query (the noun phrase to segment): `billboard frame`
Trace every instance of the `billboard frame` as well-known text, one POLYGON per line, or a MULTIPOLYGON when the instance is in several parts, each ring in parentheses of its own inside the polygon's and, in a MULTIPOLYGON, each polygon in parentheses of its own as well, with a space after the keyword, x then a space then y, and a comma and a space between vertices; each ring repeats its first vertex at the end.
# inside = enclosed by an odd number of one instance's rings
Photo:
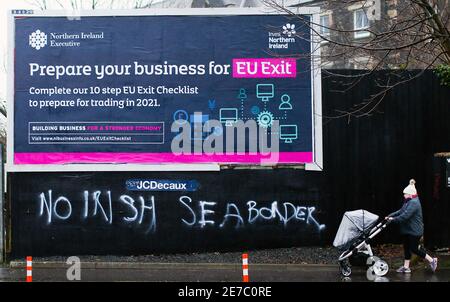
MULTIPOLYGON (((178 9, 150 9, 100 10, 48 10, 44 11, 36 10, 11 10, 8 14, 7 30, 8 34, 8 42, 7 51, 8 59, 7 65, 9 72, 7 76, 7 113, 8 117, 7 126, 7 157, 6 172, 49 172, 72 171, 193 171, 220 171, 221 165, 242 167, 249 166, 230 163, 206 163, 184 164, 171 163, 167 164, 120 164, 114 163, 102 164, 90 163, 82 164, 20 165, 14 164, 14 98, 15 92, 14 88, 15 38, 15 17, 65 17, 69 19, 102 16, 108 17, 121 16, 203 16, 268 15, 288 15, 272 8, 260 7, 258 8, 200 8, 178 9)), ((319 30, 320 16, 320 7, 298 7, 288 9, 293 13, 301 15, 310 15, 312 19, 312 25, 310 30, 311 38, 311 76, 312 130, 313 163, 302 163, 283 164, 283 166, 293 166, 297 167, 303 165, 306 170, 317 171, 323 171, 322 115, 320 52, 320 40, 316 34, 319 30)), ((276 164, 258 166, 276 166, 276 164)))

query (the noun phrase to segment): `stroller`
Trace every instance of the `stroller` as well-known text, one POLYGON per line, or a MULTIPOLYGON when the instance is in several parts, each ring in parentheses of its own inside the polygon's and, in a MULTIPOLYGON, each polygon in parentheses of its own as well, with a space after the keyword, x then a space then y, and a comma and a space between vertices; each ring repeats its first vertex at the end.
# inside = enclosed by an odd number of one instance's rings
POLYGON ((364 210, 357 210, 345 212, 334 241, 332 245, 336 247, 341 251, 343 251, 338 260, 341 274, 346 277, 350 276, 352 272, 351 265, 360 266, 369 266, 367 274, 374 274, 377 276, 382 276, 386 275, 389 269, 388 264, 374 255, 371 248, 370 243, 371 239, 381 232, 391 222, 385 219, 377 224, 379 216, 364 210))

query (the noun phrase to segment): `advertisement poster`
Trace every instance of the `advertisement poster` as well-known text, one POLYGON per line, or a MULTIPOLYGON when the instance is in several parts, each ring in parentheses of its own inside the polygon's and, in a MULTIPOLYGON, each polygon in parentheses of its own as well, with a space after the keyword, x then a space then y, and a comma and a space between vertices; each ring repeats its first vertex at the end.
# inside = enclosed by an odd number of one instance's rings
POLYGON ((112 16, 92 15, 74 18, 30 14, 13 18, 15 58, 14 64, 13 165, 46 165, 111 163, 124 164, 210 163, 232 164, 289 163, 295 164, 312 163, 314 159, 314 114, 311 29, 304 24, 311 15, 175 15, 116 15, 112 16), (245 128, 256 125, 256 132, 245 128), (234 137, 227 136, 232 132, 236 133, 234 137))

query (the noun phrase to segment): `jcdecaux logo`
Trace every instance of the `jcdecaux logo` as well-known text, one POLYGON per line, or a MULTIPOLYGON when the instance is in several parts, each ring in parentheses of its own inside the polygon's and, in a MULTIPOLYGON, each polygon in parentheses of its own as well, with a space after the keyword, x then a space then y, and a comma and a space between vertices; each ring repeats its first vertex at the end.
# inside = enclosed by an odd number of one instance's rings
POLYGON ((144 179, 131 179, 126 181, 126 186, 127 190, 132 191, 196 191, 199 186, 198 182, 195 180, 189 180, 185 181, 177 180, 166 180, 144 179))

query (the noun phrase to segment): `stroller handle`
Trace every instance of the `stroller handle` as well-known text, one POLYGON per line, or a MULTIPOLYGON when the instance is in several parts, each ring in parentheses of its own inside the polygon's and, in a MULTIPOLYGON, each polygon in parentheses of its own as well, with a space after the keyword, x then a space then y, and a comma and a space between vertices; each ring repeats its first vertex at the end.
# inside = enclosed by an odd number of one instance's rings
POLYGON ((369 235, 370 236, 374 234, 375 233, 377 233, 388 226, 392 221, 389 219, 385 217, 384 219, 380 221, 377 225, 370 230, 369 235))
POLYGON ((388 216, 384 218, 381 223, 385 223, 383 224, 387 225, 389 224, 392 223, 392 221, 389 216, 388 216))

